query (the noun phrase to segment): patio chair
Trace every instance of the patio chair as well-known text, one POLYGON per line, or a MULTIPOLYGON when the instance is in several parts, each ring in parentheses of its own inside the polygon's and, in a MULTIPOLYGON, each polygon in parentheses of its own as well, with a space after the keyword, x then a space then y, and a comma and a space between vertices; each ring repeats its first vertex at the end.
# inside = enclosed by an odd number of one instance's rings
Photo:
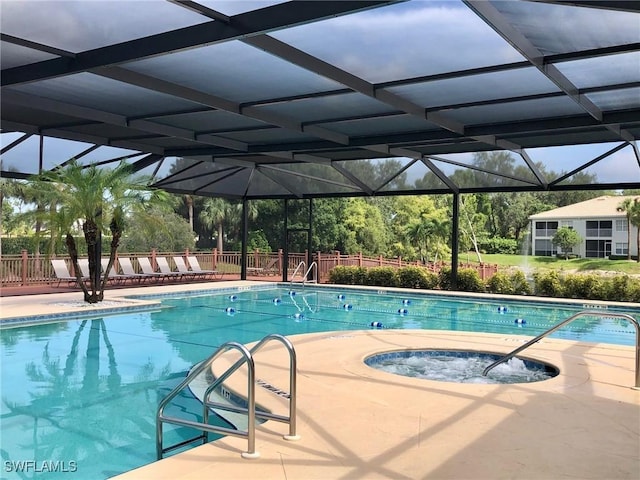
POLYGON ((173 256, 173 260, 179 273, 182 273, 186 277, 191 276, 195 278, 197 277, 201 278, 205 278, 206 274, 203 272, 198 272, 194 270, 190 270, 184 260, 181 256, 173 256))
MULTIPOLYGON (((137 279, 140 284, 143 280, 155 278, 161 278, 153 272, 153 274, 141 273, 136 272, 131 261, 130 257, 119 257, 118 260, 121 269, 124 274, 131 278, 132 281, 137 279)), ((151 267, 151 265, 148 266, 151 267)))
POLYGON ((188 256, 187 259, 192 271, 202 274, 205 276, 209 276, 213 279, 218 279, 222 278, 223 272, 216 270, 206 270, 202 269, 196 256, 188 256))
MULTIPOLYGON (((114 263, 109 271, 108 280, 115 283, 119 284, 123 284, 130 279, 133 284, 133 279, 137 277, 137 275, 119 274, 117 271, 114 263)), ((106 270, 109 262, 108 258, 101 259, 102 271, 106 270)))
POLYGON ((273 258, 263 267, 247 267, 247 273, 252 274, 259 276, 264 275, 277 275, 278 271, 278 265, 279 258, 273 258))
POLYGON ((165 275, 165 278, 170 278, 181 279, 189 275, 177 271, 173 271, 169 265, 167 259, 164 257, 156 257, 156 262, 161 273, 165 275))
POLYGON ((146 257, 139 257, 138 262, 143 273, 150 278, 154 278, 159 279, 163 281, 167 276, 167 274, 160 272, 156 272, 152 266, 149 259, 146 257))
MULTIPOLYGON (((71 286, 77 282, 77 278, 71 275, 64 259, 51 259, 51 263, 57 280, 58 280, 57 286, 59 287, 62 282, 67 282, 67 286, 71 286)), ((82 280, 86 280, 87 277, 82 276, 82 280)))

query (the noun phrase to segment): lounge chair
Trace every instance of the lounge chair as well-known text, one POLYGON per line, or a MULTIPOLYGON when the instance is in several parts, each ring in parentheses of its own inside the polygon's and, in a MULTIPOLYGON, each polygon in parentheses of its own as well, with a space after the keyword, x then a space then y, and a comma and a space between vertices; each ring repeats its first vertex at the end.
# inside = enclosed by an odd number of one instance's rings
MULTIPOLYGON (((86 280, 90 280, 89 269, 89 260, 87 259, 78 259, 78 266, 79 266, 83 276, 86 280)), ((104 263, 103 262, 100 274, 102 277, 103 270, 106 266, 108 264, 104 263)))
MULTIPOLYGON (((77 283, 77 278, 71 275, 64 259, 51 259, 51 263, 54 270, 55 275, 58 282, 57 287, 63 282, 67 282, 67 286, 77 283)), ((81 280, 85 280, 88 278, 83 276, 81 280)))
POLYGON ((167 278, 167 274, 160 272, 156 272, 151 265, 150 260, 146 257, 139 257, 138 262, 143 273, 150 278, 154 278, 158 279, 163 280, 167 278))
POLYGON ((217 270, 205 270, 200 267, 197 257, 193 256, 188 256, 187 258, 190 267, 193 272, 199 273, 205 276, 205 277, 209 276, 213 279, 218 279, 222 277, 223 273, 217 270))
POLYGON ((140 273, 136 272, 134 268, 130 258, 126 257, 119 257, 118 260, 122 272, 133 280, 136 279, 140 282, 147 279, 155 278, 159 278, 155 273, 151 274, 144 273, 140 273))
MULTIPOLYGON (((123 284, 130 279, 133 284, 133 279, 135 279, 138 275, 118 274, 114 263, 112 266, 108 276, 108 280, 115 283, 123 284)), ((106 258, 101 260, 102 270, 104 272, 108 265, 110 259, 106 258)))
POLYGON ((277 275, 278 271, 278 265, 279 258, 273 258, 263 267, 248 267, 247 270, 248 273, 256 275, 277 275))
POLYGON ((199 272, 192 270, 191 271, 181 256, 173 256, 173 260, 179 273, 182 273, 186 277, 191 276, 195 278, 198 277, 203 278, 207 275, 203 272, 199 272))
POLYGON ((185 274, 177 271, 173 271, 169 265, 167 259, 164 257, 156 257, 156 262, 161 273, 165 275, 165 278, 170 279, 181 279, 185 277, 185 274))

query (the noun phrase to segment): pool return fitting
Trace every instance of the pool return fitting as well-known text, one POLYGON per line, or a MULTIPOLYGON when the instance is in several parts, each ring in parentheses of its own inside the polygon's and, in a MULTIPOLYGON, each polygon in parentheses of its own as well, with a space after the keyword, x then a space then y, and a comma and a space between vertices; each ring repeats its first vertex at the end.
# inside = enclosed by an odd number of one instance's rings
POLYGON ((278 334, 271 334, 266 336, 250 349, 236 342, 225 342, 209 357, 194 368, 181 383, 172 390, 159 404, 156 416, 156 451, 158 460, 162 459, 164 454, 200 440, 202 444, 208 443, 208 432, 247 438, 248 446, 247 451, 240 454, 244 458, 258 458, 260 453, 255 450, 255 417, 269 420, 273 420, 289 424, 289 434, 282 436, 286 440, 297 440, 301 437, 296 432, 296 412, 297 360, 294 347, 286 337, 278 334), (289 414, 285 416, 262 411, 256 411, 255 402, 255 388, 256 384, 254 354, 270 341, 279 341, 285 346, 289 354, 289 382, 289 414), (203 406, 203 421, 199 422, 165 415, 163 410, 178 394, 208 368, 222 353, 233 349, 238 350, 242 357, 209 385, 206 390, 202 400, 203 406), (242 407, 210 401, 209 396, 217 388, 233 373, 246 363, 248 368, 247 397, 247 407, 242 407), (208 424, 211 408, 247 414, 247 430, 238 430, 208 424), (165 448, 163 444, 163 423, 189 427, 202 431, 200 435, 175 444, 165 448))
POLYGON ((640 324, 637 319, 630 315, 620 313, 608 312, 605 314, 601 311, 595 311, 585 310, 575 314, 554 326, 491 364, 484 369, 481 375, 486 376, 488 372, 498 365, 509 360, 519 353, 555 331, 579 318, 589 316, 613 318, 623 319, 629 322, 634 326, 636 335, 635 356, 635 385, 631 388, 640 389, 640 324))

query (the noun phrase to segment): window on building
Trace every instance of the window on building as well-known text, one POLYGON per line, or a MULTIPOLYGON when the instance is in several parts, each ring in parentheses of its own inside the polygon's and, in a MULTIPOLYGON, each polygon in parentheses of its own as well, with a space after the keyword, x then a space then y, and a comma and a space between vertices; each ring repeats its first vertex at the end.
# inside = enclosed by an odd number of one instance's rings
POLYGON ((613 223, 610 219, 605 221, 586 221, 586 237, 612 237, 612 231, 613 223))
POLYGON ((573 221, 571 220, 565 220, 561 221, 561 227, 566 227, 570 229, 573 229, 573 221))
POLYGON ((628 255, 628 243, 624 242, 625 243, 616 243, 615 246, 615 254, 618 255, 628 255))
POLYGON ((616 231, 619 232, 627 232, 628 230, 628 223, 626 219, 616 219, 616 231))
POLYGON ((553 244, 551 240, 547 239, 536 239, 534 247, 534 256, 554 256, 557 252, 557 247, 553 244))
POLYGON ((585 245, 586 249, 585 256, 591 258, 608 258, 611 254, 611 247, 612 249, 611 241, 607 240, 586 240, 585 245))
POLYGON ((536 237, 553 237, 558 229, 558 221, 539 221, 535 223, 536 233, 536 237))

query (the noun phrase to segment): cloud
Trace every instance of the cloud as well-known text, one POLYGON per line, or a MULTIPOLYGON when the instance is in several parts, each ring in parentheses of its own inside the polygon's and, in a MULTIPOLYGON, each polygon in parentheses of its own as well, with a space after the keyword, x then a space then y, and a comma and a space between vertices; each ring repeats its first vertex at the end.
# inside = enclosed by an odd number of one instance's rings
POLYGON ((463 4, 450 2, 424 2, 418 1, 362 12, 273 33, 274 36, 326 61, 335 63, 342 68, 371 82, 377 82, 522 60, 521 56, 497 34, 463 4))

